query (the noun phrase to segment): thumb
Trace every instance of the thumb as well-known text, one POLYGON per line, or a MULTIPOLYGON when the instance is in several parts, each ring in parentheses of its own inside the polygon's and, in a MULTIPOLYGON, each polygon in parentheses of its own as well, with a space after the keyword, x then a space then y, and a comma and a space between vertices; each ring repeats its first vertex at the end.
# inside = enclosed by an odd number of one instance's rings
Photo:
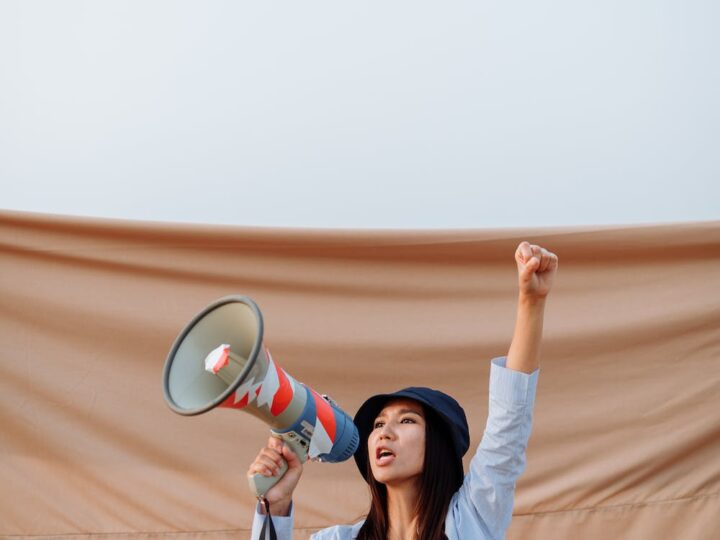
POLYGON ((531 257, 527 263, 526 263, 524 268, 521 273, 521 279, 526 280, 530 279, 535 271, 539 268, 540 262, 537 257, 531 257))

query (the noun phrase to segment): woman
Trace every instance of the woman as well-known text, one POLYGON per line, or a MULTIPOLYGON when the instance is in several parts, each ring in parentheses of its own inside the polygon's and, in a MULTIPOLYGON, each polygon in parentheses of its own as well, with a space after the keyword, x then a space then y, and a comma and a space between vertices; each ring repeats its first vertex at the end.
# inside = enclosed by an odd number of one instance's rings
MULTIPOLYGON (((485 433, 467 474, 463 477, 462 457, 469 447, 469 430, 463 409, 452 397, 429 388, 407 388, 394 393, 370 397, 361 407, 355 417, 361 442, 355 457, 359 470, 370 486, 372 500, 367 519, 353 525, 325 528, 311 537, 316 540, 381 540, 492 539, 503 538, 511 520, 515 483, 524 468, 539 368, 539 353, 545 302, 558 268, 558 256, 539 246, 522 242, 515 252, 519 290, 516 325, 508 356, 492 360, 490 378, 490 407, 485 433)), ((281 456, 289 463, 287 473, 266 495, 279 540, 292 538, 292 494, 302 472, 302 463, 279 439, 271 438, 248 469, 248 477, 259 473, 270 477, 279 469, 281 456)), ((264 510, 258 506, 253 525, 253 540, 260 538, 264 510)))

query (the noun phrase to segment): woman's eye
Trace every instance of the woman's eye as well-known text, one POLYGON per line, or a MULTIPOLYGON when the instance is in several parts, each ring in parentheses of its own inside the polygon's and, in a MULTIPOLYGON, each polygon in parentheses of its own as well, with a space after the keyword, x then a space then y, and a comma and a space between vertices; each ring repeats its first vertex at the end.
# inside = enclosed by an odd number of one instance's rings
POLYGON ((383 426, 385 424, 382 422, 375 422, 374 427, 374 429, 376 429, 383 426))
POLYGON ((405 423, 415 423, 415 420, 411 418, 405 418, 400 422, 405 423))

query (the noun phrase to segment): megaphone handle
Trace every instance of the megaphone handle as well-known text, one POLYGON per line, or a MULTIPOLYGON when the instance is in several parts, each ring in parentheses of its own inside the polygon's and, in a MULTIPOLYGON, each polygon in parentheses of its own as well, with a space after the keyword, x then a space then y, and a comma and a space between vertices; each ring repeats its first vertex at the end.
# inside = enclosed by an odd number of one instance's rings
MULTIPOLYGON (((276 475, 269 477, 260 474, 256 474, 249 478, 250 490, 258 497, 263 497, 284 475, 287 471, 288 465, 285 459, 281 458, 281 465, 276 475)), ((280 439, 297 455, 301 462, 307 461, 307 448, 299 443, 300 437, 293 432, 279 433, 270 431, 272 436, 280 439)))

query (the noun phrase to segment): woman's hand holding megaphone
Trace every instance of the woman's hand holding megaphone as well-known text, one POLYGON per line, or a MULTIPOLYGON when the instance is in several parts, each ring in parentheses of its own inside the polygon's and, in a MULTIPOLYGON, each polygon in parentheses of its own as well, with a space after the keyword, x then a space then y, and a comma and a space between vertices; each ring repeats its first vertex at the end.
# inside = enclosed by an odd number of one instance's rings
MULTIPOLYGON (((248 469, 247 475, 249 479, 258 474, 267 477, 276 476, 286 462, 287 470, 280 480, 263 495, 270 505, 270 511, 272 515, 283 516, 289 515, 291 501, 294 490, 301 476, 303 469, 303 464, 290 447, 278 438, 271 436, 267 444, 259 453, 248 469)), ((264 507, 261 512, 264 514, 264 507)))

